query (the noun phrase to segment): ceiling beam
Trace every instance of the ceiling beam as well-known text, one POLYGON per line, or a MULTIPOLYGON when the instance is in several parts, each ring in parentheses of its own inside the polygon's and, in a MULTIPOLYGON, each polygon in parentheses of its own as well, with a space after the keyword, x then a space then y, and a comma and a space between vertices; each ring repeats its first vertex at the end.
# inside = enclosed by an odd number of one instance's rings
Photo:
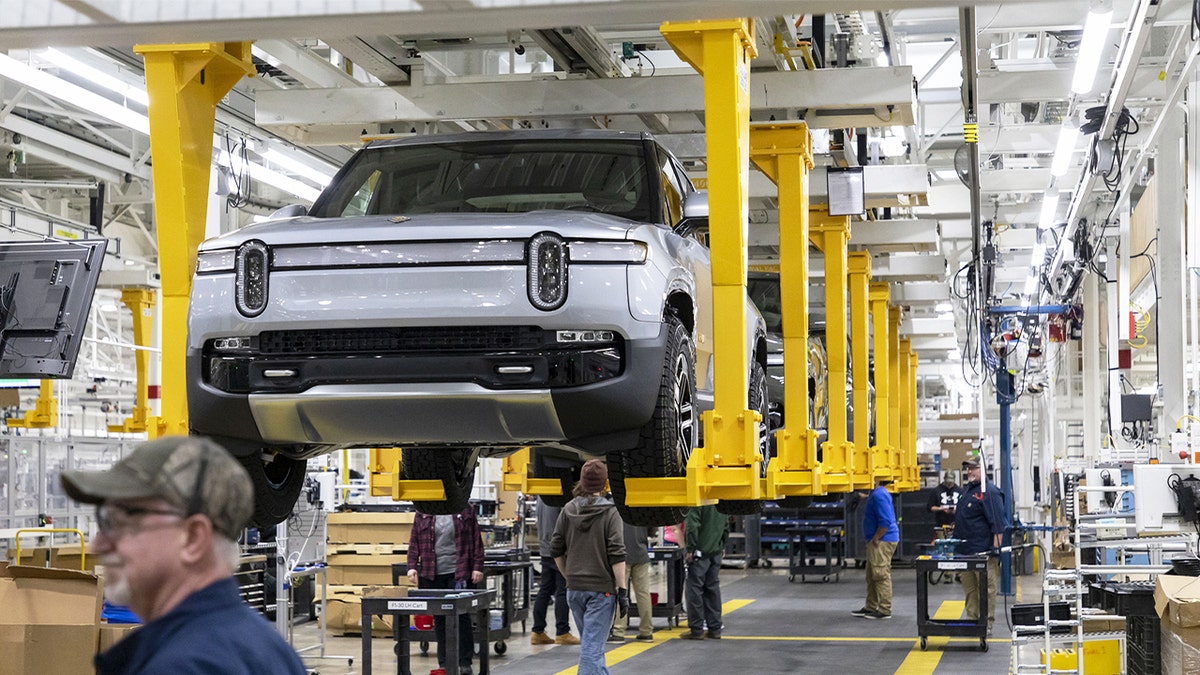
MULTIPOLYGON (((104 7, 111 20, 100 14, 91 15, 58 2, 28 3, 6 16, 0 39, 7 49, 73 45, 247 41, 321 34, 327 39, 341 35, 403 34, 407 36, 462 35, 465 21, 497 32, 568 25, 659 24, 665 20, 687 21, 745 16, 790 15, 800 11, 810 14, 845 12, 845 0, 806 0, 798 4, 793 0, 609 0, 502 3, 477 0, 469 4, 442 1, 418 3, 411 0, 377 0, 373 2, 211 2, 198 5, 177 0, 140 0, 136 3, 71 1, 81 8, 104 7)), ((883 10, 911 8, 913 0, 874 0, 873 8, 883 10)), ((953 7, 962 0, 921 0, 922 7, 953 7)))
MULTIPOLYGON (((545 79, 426 85, 413 89, 402 87, 366 87, 357 89, 263 90, 258 92, 254 122, 263 127, 371 124, 380 121, 427 122, 505 118, 583 118, 599 115, 704 114, 704 90, 702 76, 692 74, 600 79, 545 79)), ((806 111, 810 126, 820 126, 819 111, 826 110, 838 113, 837 126, 843 125, 852 110, 862 119, 848 126, 912 125, 915 100, 911 67, 893 67, 783 72, 759 72, 751 75, 751 111, 806 111)))

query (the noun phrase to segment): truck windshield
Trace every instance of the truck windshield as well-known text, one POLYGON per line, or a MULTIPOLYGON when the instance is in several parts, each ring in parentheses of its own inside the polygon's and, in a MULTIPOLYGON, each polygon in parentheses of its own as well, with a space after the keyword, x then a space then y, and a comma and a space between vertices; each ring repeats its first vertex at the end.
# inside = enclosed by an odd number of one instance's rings
POLYGON ((638 221, 650 221, 652 203, 642 144, 636 141, 607 141, 563 139, 522 140, 440 143, 367 148, 357 155, 344 175, 326 190, 311 212, 316 217, 340 217, 478 212, 519 213, 545 209, 589 211, 611 214, 638 221))

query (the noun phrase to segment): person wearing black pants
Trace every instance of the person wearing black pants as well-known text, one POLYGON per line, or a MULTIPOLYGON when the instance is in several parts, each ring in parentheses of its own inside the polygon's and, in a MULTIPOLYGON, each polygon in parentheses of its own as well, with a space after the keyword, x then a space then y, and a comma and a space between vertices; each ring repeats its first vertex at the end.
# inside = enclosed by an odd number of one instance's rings
POLYGON ((551 644, 570 645, 579 645, 579 639, 571 634, 569 621, 570 609, 568 605, 566 581, 550 553, 551 540, 561 508, 547 505, 540 497, 537 506, 537 519, 539 550, 541 561, 540 584, 533 605, 533 623, 530 641, 532 645, 547 645, 551 644), (552 638, 546 633, 548 607, 552 601, 554 605, 556 637, 552 638))
MULTIPOLYGON (((431 515, 418 512, 414 520, 407 557, 409 580, 420 588, 467 590, 478 588, 484 579, 484 556, 482 538, 473 505, 468 505, 463 511, 453 515, 431 515)), ((473 649, 473 631, 471 614, 459 615, 458 659, 461 675, 472 675, 473 649)), ((438 665, 444 669, 448 656, 446 652, 446 616, 434 615, 434 626, 438 665)))

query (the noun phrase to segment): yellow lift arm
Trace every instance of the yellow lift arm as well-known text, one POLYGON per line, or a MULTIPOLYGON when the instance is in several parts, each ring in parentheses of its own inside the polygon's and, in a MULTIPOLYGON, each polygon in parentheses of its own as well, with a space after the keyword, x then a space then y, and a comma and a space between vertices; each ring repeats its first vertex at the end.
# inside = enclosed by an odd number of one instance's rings
MULTIPOLYGON (((847 372, 846 348, 847 342, 847 318, 848 244, 851 234, 849 216, 830 216, 826 207, 812 210, 812 235, 820 240, 825 264, 825 294, 826 338, 828 366, 828 437, 822 448, 822 481, 826 492, 843 493, 852 490, 853 454, 854 444, 848 440, 847 423, 847 391, 845 387, 847 372)), ((785 352, 785 369, 787 357, 785 352)))
POLYGON ((662 23, 661 32, 675 51, 703 76, 709 196, 709 233, 712 259, 713 315, 721 319, 714 322, 714 410, 703 413, 704 445, 692 451, 684 478, 626 478, 627 502, 630 506, 695 505, 710 499, 754 500, 763 498, 760 476, 762 457, 757 448, 758 424, 763 422, 759 413, 747 408, 748 371, 744 305, 747 262, 746 243, 748 225, 745 210, 748 186, 750 60, 757 56, 752 22, 744 19, 662 23))
POLYGON ((25 412, 24 417, 6 419, 6 426, 12 428, 50 428, 56 426, 57 411, 57 401, 53 389, 53 380, 42 379, 39 386, 39 395, 36 401, 34 410, 25 412))
POLYGON ((562 495, 562 481, 557 478, 538 478, 530 475, 530 448, 523 448, 502 459, 502 486, 504 490, 515 491, 525 494, 542 495, 562 495))
POLYGON ((891 488, 895 491, 899 489, 899 482, 903 480, 902 468, 903 464, 903 439, 901 435, 901 399, 902 395, 900 376, 901 371, 899 330, 901 318, 901 311, 899 307, 889 306, 888 313, 888 350, 889 358, 886 372, 889 383, 889 434, 890 466, 892 470, 892 479, 897 482, 891 488))
POLYGON ((884 479, 894 480, 892 460, 891 412, 890 359, 890 327, 889 312, 890 290, 887 283, 879 282, 871 282, 869 288, 869 298, 871 307, 873 335, 875 402, 875 443, 872 449, 872 463, 875 480, 884 479))
POLYGON ((854 433, 852 471, 852 487, 856 490, 868 490, 874 487, 874 466, 870 443, 870 392, 869 323, 870 315, 869 292, 871 272, 871 258, 869 252, 858 251, 847 254, 849 279, 851 326, 851 354, 853 381, 854 433))
MULTIPOLYGON (((161 418, 150 416, 149 395, 149 371, 151 352, 139 348, 135 353, 136 379, 136 392, 135 403, 131 416, 119 424, 108 424, 108 431, 115 433, 141 433, 152 429, 151 438, 161 435, 163 426, 161 418)), ((146 347, 150 345, 152 335, 156 292, 149 289, 127 288, 122 290, 122 301, 131 311, 133 319, 134 344, 139 347, 146 347)))
POLYGON ((148 107, 159 259, 162 288, 162 376, 161 423, 147 427, 148 434, 188 434, 185 367, 187 310, 198 245, 204 240, 216 105, 240 79, 255 75, 249 42, 136 45, 134 51, 143 56, 150 103, 148 107))
POLYGON ((442 501, 446 499, 443 482, 439 479, 417 480, 402 480, 401 459, 402 450, 398 448, 372 448, 369 452, 367 471, 369 477, 368 482, 371 496, 389 496, 395 501, 442 501))
POLYGON ((806 185, 808 172, 813 166, 811 137, 806 124, 795 123, 755 125, 751 139, 751 161, 777 185, 779 205, 780 287, 783 321, 785 399, 788 407, 786 426, 776 432, 777 456, 768 467, 766 492, 769 498, 797 495, 824 494, 822 465, 817 461, 816 434, 808 428, 809 412, 808 371, 808 288, 810 216, 806 185))

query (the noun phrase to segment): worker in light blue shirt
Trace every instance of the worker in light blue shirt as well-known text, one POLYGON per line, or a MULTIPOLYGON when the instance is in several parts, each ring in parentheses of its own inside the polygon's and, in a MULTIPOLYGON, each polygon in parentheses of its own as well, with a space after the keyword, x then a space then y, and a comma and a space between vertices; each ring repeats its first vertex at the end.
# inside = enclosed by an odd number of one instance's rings
POLYGON ((866 603, 861 609, 854 611, 852 615, 870 619, 890 619, 892 599, 891 562, 899 541, 899 530, 892 498, 886 487, 893 482, 889 479, 881 479, 866 499, 863 516, 863 532, 867 540, 867 561, 866 570, 867 586, 866 603))

